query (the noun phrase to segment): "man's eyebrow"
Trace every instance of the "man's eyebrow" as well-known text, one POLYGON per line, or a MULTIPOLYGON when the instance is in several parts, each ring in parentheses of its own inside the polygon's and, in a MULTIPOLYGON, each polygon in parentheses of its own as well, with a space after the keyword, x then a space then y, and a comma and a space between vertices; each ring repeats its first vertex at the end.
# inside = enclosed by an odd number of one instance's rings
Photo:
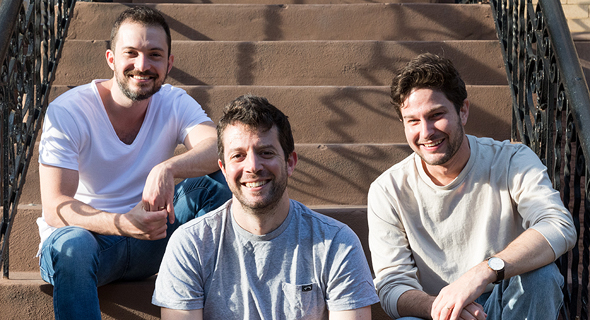
MULTIPOLYGON (((151 47, 153 48, 149 48, 148 51, 160 51, 164 52, 167 51, 163 48, 159 47, 151 47)), ((123 51, 124 50, 126 49, 139 50, 138 48, 131 46, 122 46, 123 51)))
MULTIPOLYGON (((255 150, 270 149, 277 150, 277 148, 272 144, 264 144, 266 145, 262 145, 256 146, 254 148, 255 150)), ((245 148, 241 146, 239 146, 232 148, 227 148, 228 152, 244 150, 245 148)))
MULTIPOLYGON (((430 115, 431 114, 441 110, 441 109, 444 110, 447 108, 443 105, 439 105, 439 106, 434 107, 426 112, 426 114, 430 115)), ((405 116, 401 117, 404 119, 410 118, 414 118, 415 116, 414 114, 410 114, 405 116)))

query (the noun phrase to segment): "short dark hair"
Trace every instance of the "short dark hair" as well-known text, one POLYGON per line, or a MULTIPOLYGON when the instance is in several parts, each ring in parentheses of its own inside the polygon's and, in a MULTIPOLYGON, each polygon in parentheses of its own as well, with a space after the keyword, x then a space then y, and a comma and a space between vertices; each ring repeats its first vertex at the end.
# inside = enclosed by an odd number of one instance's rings
POLYGON ((245 125, 253 129, 258 129, 265 132, 272 129, 273 125, 277 128, 279 142, 283 150, 286 162, 294 150, 294 141, 290 124, 286 115, 274 106, 268 102, 266 98, 248 94, 237 98, 227 105, 224 109, 224 113, 217 127, 217 132, 218 156, 224 166, 224 157, 223 134, 228 125, 232 125, 237 122, 245 125))
POLYGON ((413 89, 428 89, 437 90, 443 93, 449 101, 453 103, 457 112, 459 113, 464 101, 467 97, 467 93, 464 82, 461 78, 458 72, 450 60, 430 53, 424 53, 411 60, 408 64, 399 70, 397 75, 393 78, 391 86, 391 93, 392 103, 398 116, 402 119, 401 110, 403 103, 410 94, 413 89))
POLYGON ((166 34, 168 49, 168 56, 170 56, 171 50, 171 38, 169 26, 160 11, 146 6, 141 5, 139 6, 134 6, 126 10, 120 14, 115 22, 111 31, 110 44, 111 50, 115 49, 116 38, 120 27, 124 22, 131 22, 138 23, 144 26, 151 26, 162 27, 166 34))

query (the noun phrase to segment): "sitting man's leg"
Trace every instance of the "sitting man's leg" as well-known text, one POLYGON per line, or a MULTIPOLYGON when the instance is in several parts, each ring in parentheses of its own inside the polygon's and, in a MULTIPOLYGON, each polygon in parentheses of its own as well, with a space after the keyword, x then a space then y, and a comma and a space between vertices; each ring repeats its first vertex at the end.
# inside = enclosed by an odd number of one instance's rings
POLYGON ((174 199, 174 206, 176 221, 171 227, 175 230, 179 226, 195 218, 203 215, 218 208, 231 198, 232 194, 220 169, 218 171, 202 177, 192 178, 186 179, 176 185, 174 199))
POLYGON ((176 185, 174 199, 175 221, 173 224, 168 223, 167 233, 166 238, 154 241, 141 240, 135 239, 129 239, 130 247, 128 266, 124 276, 120 280, 133 280, 147 278, 157 273, 166 248, 167 242, 174 231, 181 225, 191 220, 196 217, 201 216, 216 209, 229 200, 233 196, 221 171, 217 171, 213 173, 202 177, 186 179, 176 185))
POLYGON ((123 274, 125 266, 121 261, 126 256, 126 237, 98 235, 80 227, 67 226, 57 229, 43 244, 40 260, 40 266, 42 278, 54 286, 53 292, 54 314, 56 319, 100 319, 101 315, 98 298, 97 287, 115 280, 123 274))
POLYGON ((40 261, 42 279, 54 286, 54 310, 56 319, 101 319, 97 287, 118 280, 133 280, 146 278, 157 273, 169 238, 174 230, 181 224, 215 209, 231 198, 231 193, 220 170, 207 176, 187 179, 177 185, 174 195, 176 219, 174 224, 169 224, 166 238, 154 241, 142 240, 126 237, 98 235, 82 228, 69 226, 57 229, 43 244, 40 261))
POLYGON ((561 307, 563 303, 563 298, 562 289, 564 280, 554 262, 546 266, 521 275, 504 280, 501 284, 497 285, 484 303, 479 299, 476 301, 484 305, 484 311, 488 314, 487 320, 504 319, 557 319, 561 307))

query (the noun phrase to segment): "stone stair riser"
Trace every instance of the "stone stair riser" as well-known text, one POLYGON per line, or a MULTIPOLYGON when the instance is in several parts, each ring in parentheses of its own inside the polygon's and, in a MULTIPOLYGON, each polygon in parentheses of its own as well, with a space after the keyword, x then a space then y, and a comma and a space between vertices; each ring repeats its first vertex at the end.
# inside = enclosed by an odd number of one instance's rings
MULTIPOLYGON (((435 4, 402 4, 366 3, 350 5, 327 5, 323 4, 303 5, 245 5, 241 6, 202 4, 156 4, 152 6, 163 12, 169 22, 172 40, 248 41, 325 40, 391 40, 430 41, 453 40, 496 40, 496 33, 489 5, 466 5, 442 6, 435 4), (453 16, 453 23, 435 22, 440 16, 453 16)), ((101 4, 89 2, 76 3, 75 15, 68 33, 68 40, 110 40, 110 30, 103 25, 112 25, 118 15, 129 6, 121 4, 101 4), (102 11, 100 15, 94 14, 98 10, 102 11)))
MULTIPOLYGON (((174 85, 229 85, 282 86, 381 86, 390 84, 393 74, 410 59, 423 52, 437 53, 456 61, 457 67, 467 85, 506 85, 506 77, 498 40, 472 41, 411 42, 385 41, 310 41, 306 42, 290 41, 268 42, 182 41, 172 42, 172 52, 175 56, 174 64, 167 81, 174 85)), ((62 55, 62 60, 70 62, 58 68, 54 85, 78 85, 86 83, 93 79, 112 77, 112 72, 106 64, 104 53, 107 47, 107 41, 76 41, 66 42, 62 55)))

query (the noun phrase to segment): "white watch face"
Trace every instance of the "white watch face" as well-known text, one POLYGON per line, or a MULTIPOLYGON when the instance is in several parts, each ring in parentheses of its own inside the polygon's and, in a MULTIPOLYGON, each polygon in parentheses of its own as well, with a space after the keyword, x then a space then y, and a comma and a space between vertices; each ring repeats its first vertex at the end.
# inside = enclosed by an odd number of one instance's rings
POLYGON ((495 257, 493 257, 488 260, 488 264, 492 270, 500 270, 504 268, 504 264, 503 260, 500 259, 495 257))

